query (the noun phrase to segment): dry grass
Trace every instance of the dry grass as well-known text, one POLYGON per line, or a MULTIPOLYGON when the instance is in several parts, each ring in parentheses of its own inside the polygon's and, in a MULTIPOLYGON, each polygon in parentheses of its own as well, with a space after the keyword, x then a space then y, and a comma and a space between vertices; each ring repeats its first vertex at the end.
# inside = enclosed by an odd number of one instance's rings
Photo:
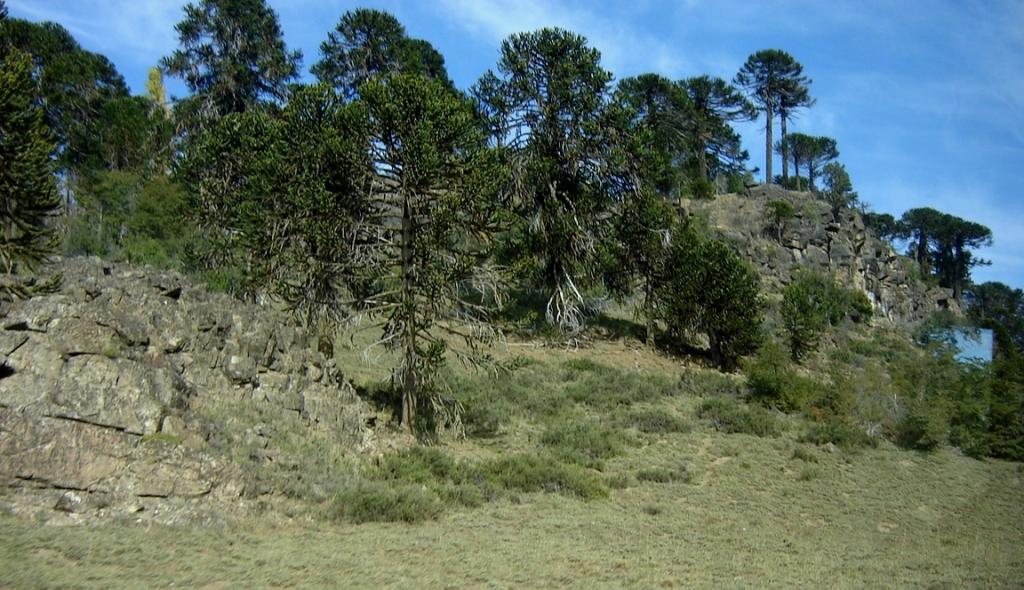
MULTIPOLYGON (((612 410, 580 394, 578 387, 587 380, 567 374, 561 355, 543 348, 521 384, 536 384, 551 396, 559 420, 599 420, 610 412, 659 412, 684 418, 694 428, 644 433, 630 427, 630 441, 603 459, 602 471, 587 472, 607 484, 609 497, 583 500, 570 494, 515 492, 484 503, 450 504, 434 519, 416 523, 335 523, 306 515, 281 526, 254 519, 221 529, 144 528, 128 524, 56 527, 0 515, 0 588, 306 587, 311 588, 621 588, 625 587, 774 588, 906 588, 1019 587, 1024 575, 1024 472, 1018 464, 965 458, 948 449, 929 455, 900 451, 887 444, 849 456, 796 441, 803 428, 787 427, 779 439, 723 433, 696 417, 701 382, 718 388, 716 378, 693 377, 683 389, 612 410), (684 477, 637 478, 644 470, 686 473, 684 477)), ((544 449, 544 405, 533 412, 508 405, 508 423, 492 438, 447 443, 442 452, 463 461, 485 462, 544 449)), ((600 351, 572 353, 629 374, 674 376, 657 355, 634 352, 628 344, 606 342, 600 351), (638 354, 644 359, 635 368, 629 359, 638 354)), ((544 396, 516 398, 522 403, 540 405, 544 396)), ((525 395, 493 386, 493 395, 525 395)))

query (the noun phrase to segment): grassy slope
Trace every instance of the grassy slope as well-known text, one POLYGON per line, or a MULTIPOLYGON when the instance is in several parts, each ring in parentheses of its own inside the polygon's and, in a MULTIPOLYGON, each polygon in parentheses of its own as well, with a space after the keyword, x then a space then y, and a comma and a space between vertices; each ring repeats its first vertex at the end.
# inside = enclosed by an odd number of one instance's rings
MULTIPOLYGON (((416 524, 339 524, 301 519, 283 526, 254 521, 222 530, 186 530, 115 525, 96 527, 52 527, 0 516, 0 587, 305 587, 949 587, 1018 587, 1024 574, 1024 473, 1018 464, 968 459, 948 449, 928 456, 897 450, 888 445, 847 456, 795 441, 803 425, 790 418, 782 438, 719 433, 695 416, 700 399, 693 391, 676 393, 614 409, 555 404, 562 418, 600 419, 639 408, 656 409, 684 419, 694 426, 688 433, 646 434, 626 428, 630 440, 621 455, 608 459, 599 477, 629 481, 625 489, 612 489, 608 498, 584 501, 558 494, 514 494, 476 508, 448 507, 439 518, 416 524), (689 482, 655 483, 636 479, 641 470, 660 467, 676 470, 684 464, 689 482)), ((564 357, 596 359, 628 384, 648 379, 675 382, 678 371, 668 359, 631 347, 605 341, 593 349, 569 352, 522 347, 536 361, 519 378, 525 386, 541 385, 516 403, 535 404, 569 394, 575 374, 566 373, 564 357)), ((537 448, 545 425, 543 406, 523 414, 510 405, 508 421, 498 437, 446 444, 445 454, 477 460, 537 448)), ((510 390, 474 377, 479 392, 504 395, 510 390)))

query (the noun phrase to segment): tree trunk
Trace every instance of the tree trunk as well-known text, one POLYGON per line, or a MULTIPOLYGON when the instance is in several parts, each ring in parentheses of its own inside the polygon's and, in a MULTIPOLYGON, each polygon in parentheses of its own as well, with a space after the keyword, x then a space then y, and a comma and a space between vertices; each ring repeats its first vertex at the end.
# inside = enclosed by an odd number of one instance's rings
POLYGON ((796 187, 797 191, 802 191, 801 180, 799 173, 799 157, 795 151, 793 155, 794 163, 794 173, 796 177, 796 187))
POLYGON ((915 257, 919 265, 923 275, 929 275, 931 272, 931 268, 928 249, 928 237, 922 230, 918 234, 918 238, 916 248, 915 257))
POLYGON ((645 327, 645 344, 652 349, 655 345, 655 322, 651 307, 652 288, 650 279, 645 282, 644 303, 645 327))
POLYGON ((403 361, 401 378, 402 394, 402 427, 415 434, 416 407, 417 403, 417 366, 414 293, 414 265, 412 244, 413 232, 413 213, 408 195, 404 195, 403 212, 401 224, 401 261, 402 293, 401 300, 403 361))
POLYGON ((765 130, 766 136, 766 144, 765 185, 773 183, 772 168, 772 162, 773 128, 772 126, 774 114, 773 106, 769 104, 766 108, 766 126, 765 130))
POLYGON ((789 155, 789 150, 786 142, 787 128, 787 121, 788 113, 784 110, 780 110, 780 143, 782 150, 782 171, 783 185, 787 187, 789 177, 788 173, 789 155))
POLYGON ((702 179, 709 180, 708 175, 708 168, 707 159, 706 148, 702 147, 698 152, 697 156, 698 160, 698 164, 699 174, 702 179))

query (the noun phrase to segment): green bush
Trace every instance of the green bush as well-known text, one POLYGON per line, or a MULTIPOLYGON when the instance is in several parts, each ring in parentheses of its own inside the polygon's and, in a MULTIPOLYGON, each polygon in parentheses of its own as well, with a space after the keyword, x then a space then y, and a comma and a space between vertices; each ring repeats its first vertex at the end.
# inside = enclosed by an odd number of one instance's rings
POLYGON ((355 523, 378 522, 401 522, 412 523, 436 518, 442 511, 442 506, 436 496, 420 486, 410 485, 393 485, 377 482, 367 482, 338 493, 334 499, 330 514, 335 520, 344 520, 355 523))
POLYGON ((641 402, 649 402, 671 395, 677 391, 675 384, 663 375, 631 372, 604 366, 586 359, 572 359, 562 364, 562 379, 566 382, 565 397, 573 402, 600 409, 608 410, 641 402))
POLYGON ((767 202, 764 210, 765 218, 770 227, 775 238, 781 243, 786 226, 789 220, 795 216, 795 210, 792 204, 787 201, 781 200, 773 200, 767 202))
POLYGON ((705 178, 699 177, 692 179, 689 183, 689 191, 693 199, 709 200, 714 199, 716 192, 716 188, 713 182, 705 178))
POLYGON ((372 474, 375 479, 411 483, 428 484, 440 481, 447 481, 459 483, 467 479, 467 468, 463 465, 458 463, 440 450, 432 447, 416 446, 383 456, 372 474))
POLYGON ((767 410, 759 406, 746 406, 732 399, 719 397, 706 400, 698 408, 698 416, 703 419, 709 420, 717 430, 727 433, 743 433, 763 437, 776 437, 781 433, 781 428, 777 419, 767 410))
POLYGON ((671 469, 663 467, 654 467, 641 469, 637 473, 637 479, 641 481, 660 483, 669 483, 678 482, 689 483, 692 479, 692 474, 685 464, 682 464, 675 469, 671 469))
POLYGON ((811 443, 820 445, 831 443, 844 450, 851 451, 867 447, 876 447, 878 443, 877 439, 869 435, 863 430, 837 420, 832 420, 811 425, 804 434, 799 437, 799 442, 811 443))
POLYGON ((686 433, 691 430, 690 424, 683 419, 670 413, 666 410, 658 408, 634 410, 618 418, 618 423, 626 427, 633 427, 644 433, 653 434, 686 433))
POLYGON ((759 279, 749 263, 738 257, 728 245, 721 241, 700 239, 690 227, 683 226, 676 231, 666 267, 666 275, 655 290, 657 308, 671 335, 682 341, 688 333, 701 333, 707 335, 711 360, 717 366, 726 370, 734 369, 739 359, 757 350, 761 342, 762 303, 759 288, 759 279))
POLYGON ((603 468, 605 460, 620 455, 623 451, 624 438, 621 433, 590 422, 576 422, 549 427, 541 437, 540 442, 551 449, 554 455, 564 461, 599 470, 603 468))
POLYGON ((534 492, 543 491, 560 493, 585 499, 594 499, 606 497, 609 489, 590 472, 576 465, 566 465, 549 456, 533 454, 518 454, 485 462, 478 467, 479 475, 500 488, 525 492, 534 492))
POLYGON ((916 400, 908 404, 906 414, 897 421, 894 428, 894 441, 903 448, 924 451, 932 451, 948 440, 949 423, 946 409, 939 403, 929 403, 916 400))
POLYGON ((801 360, 818 348, 821 336, 829 326, 836 325, 848 316, 857 321, 867 321, 871 318, 872 306, 866 295, 859 291, 841 287, 830 277, 817 273, 800 273, 783 291, 782 315, 784 328, 789 339, 791 355, 794 360, 801 360))
POLYGON ((777 345, 765 345, 757 356, 745 366, 749 398, 766 406, 773 406, 785 412, 804 411, 821 396, 820 386, 813 381, 797 374, 786 355, 777 345))

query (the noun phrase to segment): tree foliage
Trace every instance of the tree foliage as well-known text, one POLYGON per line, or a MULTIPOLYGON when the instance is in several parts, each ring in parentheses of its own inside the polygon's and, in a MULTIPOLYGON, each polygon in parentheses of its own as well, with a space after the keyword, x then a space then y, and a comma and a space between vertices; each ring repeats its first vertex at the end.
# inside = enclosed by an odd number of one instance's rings
POLYGON ((841 210, 853 207, 858 201, 858 195, 853 189, 852 181, 844 165, 837 162, 832 162, 824 166, 823 173, 823 186, 822 196, 829 205, 833 219, 838 220, 841 210))
POLYGON ((802 73, 803 68, 790 54, 778 49, 760 50, 748 57, 734 78, 734 84, 745 91, 751 99, 765 115, 766 120, 765 127, 766 152, 765 173, 766 183, 772 183, 773 120, 782 109, 788 109, 787 114, 801 102, 800 97, 806 93, 806 85, 810 82, 802 73))
POLYGON ((585 38, 563 30, 550 28, 511 36, 503 42, 497 74, 488 71, 473 90, 496 145, 507 147, 510 160, 512 206, 521 221, 514 231, 517 244, 513 251, 517 265, 529 269, 535 283, 549 294, 544 315, 548 322, 566 331, 578 330, 583 324, 584 291, 598 278, 597 252, 601 236, 608 230, 612 195, 608 190, 607 147, 601 124, 612 74, 601 68, 599 52, 587 46, 585 38))
POLYGON ((909 241, 911 255, 918 263, 925 274, 934 272, 941 286, 952 289, 955 298, 960 299, 965 288, 970 285, 970 271, 975 266, 989 264, 985 260, 975 257, 972 250, 990 245, 992 241, 992 234, 990 229, 980 224, 929 208, 915 208, 904 213, 898 225, 898 237, 909 241))
POLYGON ((783 240, 784 233, 789 220, 795 216, 796 211, 792 204, 784 200, 773 200, 766 203, 765 210, 765 217, 777 241, 781 244, 783 240))
POLYGON ((50 161, 55 148, 52 137, 44 122, 43 112, 34 103, 34 92, 31 59, 21 51, 4 49, 0 53, 0 232, 0 262, 3 266, 4 277, 0 287, 0 300, 26 296, 32 292, 32 278, 23 275, 31 272, 52 253, 57 244, 55 229, 50 220, 59 210, 60 202, 50 161))
POLYGON ((282 101, 288 96, 288 83, 297 78, 302 52, 287 50, 277 16, 264 0, 200 0, 186 4, 184 19, 175 26, 181 47, 160 62, 166 73, 182 79, 193 93, 184 110, 196 123, 210 118, 245 112, 267 101, 282 101))
POLYGON ((731 85, 722 79, 705 75, 681 80, 678 84, 688 99, 684 130, 685 135, 689 139, 697 161, 697 177, 710 181, 712 172, 728 173, 742 170, 743 164, 750 156, 741 148, 740 137, 729 124, 735 121, 747 121, 756 118, 756 108, 731 85))
POLYGON ((420 74, 451 86, 441 54, 427 41, 409 38, 403 25, 390 13, 372 9, 360 8, 345 13, 326 41, 321 44, 321 60, 312 67, 312 72, 320 81, 331 85, 349 99, 354 98, 360 86, 375 77, 387 74, 400 72, 420 74))
POLYGON ((94 138, 102 127, 101 117, 107 102, 128 97, 127 86, 113 64, 104 56, 84 50, 65 28, 55 23, 34 23, 18 19, 7 19, 0 31, 0 45, 6 44, 27 54, 32 62, 29 70, 32 82, 34 104, 44 109, 45 121, 57 140, 59 165, 66 171, 78 172, 97 157, 94 138))
POLYGON ((872 313, 872 305, 862 291, 844 288, 836 283, 831 277, 818 273, 800 273, 784 290, 781 310, 784 328, 788 336, 791 355, 793 360, 800 361, 817 348, 821 338, 828 327, 839 324, 844 318, 849 317, 856 321, 864 321, 870 318, 872 313))
POLYGON ((965 294, 968 315, 975 324, 983 328, 992 329, 996 335, 997 356, 1007 357, 1015 354, 1024 356, 1024 291, 1012 288, 1000 282, 988 282, 971 286, 965 294))
POLYGON ((689 334, 703 334, 707 336, 711 358, 715 365, 726 370, 734 370, 740 357, 756 351, 761 341, 762 304, 758 276, 749 263, 740 259, 725 242, 700 238, 690 227, 680 227, 673 233, 673 242, 668 254, 663 281, 657 288, 658 310, 670 333, 684 339, 689 334))
POLYGON ((377 228, 376 242, 369 245, 368 269, 382 287, 363 301, 365 308, 386 318, 382 341, 400 350, 401 360, 397 373, 403 396, 402 424, 411 429, 422 426, 418 408, 442 359, 447 343, 435 330, 458 336, 471 346, 481 334, 486 308, 474 302, 482 295, 476 265, 481 243, 473 238, 488 230, 495 210, 493 196, 499 182, 493 153, 485 150, 472 108, 442 83, 419 75, 402 74, 365 84, 359 92, 369 117, 370 147, 375 173, 368 224, 377 228), (460 320, 458 325, 446 320, 460 320))
POLYGON ((685 129, 688 106, 686 96, 676 84, 658 74, 643 74, 636 77, 625 78, 619 82, 613 97, 615 104, 631 113, 634 119, 630 124, 637 132, 644 134, 643 146, 647 151, 647 162, 646 180, 654 190, 670 198, 678 198, 684 182, 682 165, 688 153, 689 148, 685 129))

